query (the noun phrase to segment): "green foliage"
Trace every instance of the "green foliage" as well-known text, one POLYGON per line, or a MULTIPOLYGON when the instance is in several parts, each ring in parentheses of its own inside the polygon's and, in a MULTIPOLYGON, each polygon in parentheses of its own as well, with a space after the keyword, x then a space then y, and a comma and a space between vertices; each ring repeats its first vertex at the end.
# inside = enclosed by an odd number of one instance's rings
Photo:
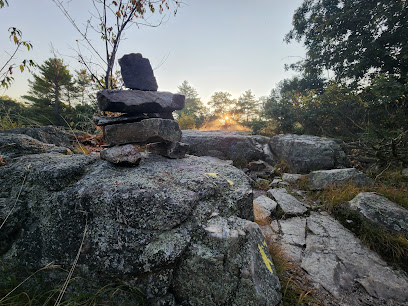
POLYGON ((178 123, 180 127, 180 129, 184 130, 185 129, 196 129, 196 119, 192 116, 187 115, 183 113, 182 113, 180 117, 177 120, 178 123))
POLYGON ((206 117, 206 110, 195 88, 192 87, 187 81, 183 81, 183 82, 178 88, 178 93, 185 95, 185 107, 181 110, 175 112, 179 118, 178 121, 181 127, 182 124, 186 129, 194 129, 202 125, 206 117))
POLYGON ((221 118, 227 115, 232 115, 236 102, 232 97, 230 93, 226 92, 216 92, 211 96, 211 100, 207 104, 212 107, 214 116, 221 118))
POLYGON ((2 96, 0 99, 0 129, 9 129, 24 126, 28 126, 37 125, 37 122, 30 119, 30 110, 23 104, 18 102, 7 96, 2 96))
POLYGON ((243 117, 245 121, 248 124, 250 119, 253 119, 257 117, 259 113, 259 101, 257 100, 256 99, 251 90, 246 90, 238 99, 234 110, 234 114, 236 115, 238 121, 242 121, 243 117))
POLYGON ((276 123, 276 128, 275 133, 286 133, 293 132, 293 128, 295 123, 297 122, 299 95, 293 94, 292 92, 288 93, 284 93, 280 91, 276 90, 272 90, 272 91, 266 102, 264 106, 263 114, 265 118, 272 120, 276 123))
POLYGON ((400 82, 389 75, 379 74, 364 88, 357 91, 335 82, 329 82, 319 89, 307 89, 299 83, 299 79, 285 80, 279 84, 278 88, 272 91, 264 105, 263 114, 265 118, 277 123, 275 133, 301 133, 324 136, 336 137, 357 138, 361 135, 374 132, 378 136, 385 138, 395 137, 405 131, 408 118, 408 85, 400 82))
POLYGON ((293 17, 293 28, 286 36, 287 43, 293 40, 304 41, 307 51, 307 58, 302 62, 291 66, 312 75, 320 75, 322 71, 329 69, 335 72, 337 80, 351 80, 357 82, 370 75, 373 71, 385 73, 403 82, 407 82, 408 72, 408 45, 406 39, 408 35, 408 2, 383 0, 376 1, 356 0, 334 0, 330 1, 310 0, 304 0, 303 4, 298 8, 293 17))
POLYGON ((89 134, 94 134, 96 131, 96 126, 92 119, 93 115, 98 112, 96 105, 92 104, 77 104, 73 109, 72 113, 67 116, 69 121, 74 129, 86 132, 89 134))
POLYGON ((45 123, 47 121, 57 125, 61 125, 60 115, 66 113, 70 108, 61 101, 63 91, 68 91, 72 90, 72 77, 67 67, 61 59, 54 58, 50 58, 43 63, 43 64, 39 66, 40 74, 33 74, 34 80, 29 82, 30 89, 27 95, 23 96, 26 100, 30 101, 33 108, 42 118, 40 120, 45 123))
MULTIPOLYGON (((16 65, 13 61, 15 56, 21 47, 26 47, 28 52, 33 48, 32 44, 28 41, 24 41, 22 38, 22 31, 13 26, 8 29, 9 33, 9 39, 15 46, 14 50, 10 53, 7 53, 7 59, 3 65, 0 69, 0 88, 2 87, 8 89, 14 81, 14 77, 12 75, 16 65)), ((20 71, 23 72, 26 68, 29 70, 36 67, 36 64, 31 60, 24 59, 18 66, 20 71)), ((6 4, 8 7, 8 2, 4 0, 0 1, 0 8, 3 8, 6 4)))

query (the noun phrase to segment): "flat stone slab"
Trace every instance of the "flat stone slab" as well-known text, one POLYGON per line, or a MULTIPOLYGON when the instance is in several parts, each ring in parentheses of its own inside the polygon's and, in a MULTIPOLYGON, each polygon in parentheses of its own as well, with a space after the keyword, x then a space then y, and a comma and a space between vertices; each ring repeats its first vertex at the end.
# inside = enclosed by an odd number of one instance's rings
POLYGON ((274 212, 276 211, 277 203, 273 200, 266 196, 263 195, 256 198, 253 203, 254 207, 254 215, 255 221, 267 221, 274 212))
POLYGON ((93 119, 94 123, 98 126, 104 126, 114 124, 139 122, 145 119, 157 118, 174 120, 172 113, 149 113, 145 114, 129 115, 124 115, 117 117, 97 116, 93 117, 93 119))
POLYGON ((302 259, 303 249, 306 245, 306 218, 302 217, 294 217, 288 219, 279 221, 279 226, 281 238, 281 244, 285 252, 292 260, 299 261, 302 259))
POLYGON ((138 166, 141 160, 142 160, 142 156, 137 147, 131 144, 115 146, 114 147, 108 148, 100 152, 100 158, 115 164, 122 165, 131 165, 138 166))
POLYGON ((105 111, 127 113, 137 114, 150 113, 170 112, 183 109, 185 105, 185 99, 184 95, 178 94, 173 94, 169 92, 165 92, 132 90, 106 90, 97 92, 97 97, 98 105, 101 111, 105 111))
POLYGON ((268 194, 272 196, 286 215, 300 215, 304 214, 307 210, 307 208, 299 201, 293 196, 288 193, 286 189, 282 188, 276 188, 268 190, 268 194))
POLYGON ((155 119, 146 119, 139 122, 108 125, 104 127, 104 138, 108 145, 112 146, 116 145, 132 143, 139 144, 144 144, 158 142, 179 142, 181 138, 181 131, 177 122, 169 119, 155 119))
POLYGON ((361 214, 366 218, 374 222, 379 224, 392 231, 408 233, 408 210, 391 201, 382 195, 374 192, 361 192, 354 199, 348 202, 348 206, 352 209, 359 212, 361 214))
POLYGON ((125 86, 132 89, 150 91, 157 91, 158 87, 150 62, 147 58, 143 58, 142 54, 138 53, 130 53, 132 54, 127 54, 118 60, 119 64, 121 67, 121 73, 125 86))
POLYGON ((337 169, 327 170, 313 171, 308 175, 309 185, 310 190, 320 190, 328 187, 333 184, 337 185, 346 183, 351 182, 357 186, 365 186, 371 184, 372 180, 363 173, 354 168, 347 168, 343 169, 337 169))

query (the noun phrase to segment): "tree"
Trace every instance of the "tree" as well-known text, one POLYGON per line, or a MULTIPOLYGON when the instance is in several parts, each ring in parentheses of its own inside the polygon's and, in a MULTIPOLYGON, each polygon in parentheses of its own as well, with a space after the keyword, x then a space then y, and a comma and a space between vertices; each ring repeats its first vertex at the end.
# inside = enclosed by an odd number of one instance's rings
POLYGON ((211 100, 207 104, 212 107, 214 116, 217 117, 223 117, 229 114, 230 116, 231 114, 234 110, 235 104, 236 106, 236 102, 235 100, 230 97, 232 97, 230 93, 226 92, 216 92, 211 96, 211 100))
MULTIPOLYGON (((204 107, 196 89, 194 88, 185 80, 178 88, 178 93, 185 95, 185 107, 181 110, 175 112, 180 119, 183 115, 185 118, 193 118, 195 126, 200 126, 204 119, 204 107)), ((188 125, 191 126, 191 123, 188 125)))
POLYGON ((50 58, 43 63, 43 64, 39 66, 40 74, 41 75, 33 74, 34 80, 29 82, 30 89, 28 95, 22 97, 32 102, 34 106, 43 111, 45 116, 48 117, 51 112, 52 107, 54 110, 54 121, 56 125, 60 125, 61 101, 62 91, 69 89, 72 85, 72 77, 67 67, 60 58, 50 58))
POLYGON ((254 118, 258 113, 258 101, 253 94, 251 90, 248 90, 239 97, 237 102, 236 107, 235 113, 240 116, 244 116, 246 122, 247 124, 250 118, 254 118))
MULTIPOLYGON (((7 59, 3 65, 0 69, 0 87, 6 88, 6 89, 10 87, 14 79, 12 75, 14 69, 16 65, 13 61, 17 53, 22 47, 26 47, 28 51, 32 48, 32 44, 28 41, 22 40, 22 31, 13 26, 8 29, 9 33, 9 37, 12 42, 15 46, 13 51, 9 55, 7 52, 7 59)), ((20 72, 23 72, 25 68, 29 68, 28 69, 36 67, 36 64, 31 60, 24 59, 19 65, 20 72)), ((0 0, 0 8, 2 8, 6 5, 8 6, 8 0, 0 0)))
POLYGON ((308 75, 320 75, 323 70, 329 69, 334 71, 337 81, 352 81, 356 84, 366 77, 371 77, 371 73, 386 73, 396 78, 402 82, 407 82, 408 72, 408 45, 406 37, 408 37, 408 1, 396 0, 304 0, 303 4, 298 8, 293 17, 293 28, 285 37, 287 43, 293 40, 304 41, 307 51, 307 58, 302 62, 291 66, 301 70, 308 75))
POLYGON ((86 69, 75 70, 76 76, 75 81, 77 85, 78 93, 78 97, 80 104, 84 105, 87 104, 92 101, 93 102, 96 98, 94 94, 93 93, 93 86, 94 82, 92 82, 92 78, 89 74, 86 69))
POLYGON ((82 30, 69 13, 64 5, 64 0, 52 0, 71 23, 81 36, 81 40, 77 40, 77 48, 78 59, 85 67, 95 81, 103 88, 109 89, 114 89, 114 65, 117 52, 125 31, 133 24, 142 25, 157 26, 161 24, 161 20, 158 24, 150 24, 144 17, 149 12, 153 14, 157 9, 161 15, 165 9, 170 10, 170 4, 175 2, 176 6, 174 13, 175 15, 179 6, 179 1, 173 0, 162 0, 158 1, 142 0, 131 0, 127 1, 119 0, 114 1, 108 0, 91 0, 95 9, 91 16, 82 30), (97 60, 96 66, 104 69, 103 77, 101 78, 97 68, 92 68, 92 60, 84 55, 82 49, 87 49, 97 60), (95 43, 91 41, 89 31, 90 29, 95 31, 102 38, 103 44, 103 48, 99 48, 95 43))

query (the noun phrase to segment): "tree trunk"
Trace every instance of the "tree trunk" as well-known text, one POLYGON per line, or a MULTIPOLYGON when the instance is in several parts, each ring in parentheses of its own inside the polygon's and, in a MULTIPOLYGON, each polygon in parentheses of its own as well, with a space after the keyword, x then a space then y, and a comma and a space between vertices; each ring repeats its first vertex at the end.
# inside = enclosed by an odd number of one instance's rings
POLYGON ((60 123, 60 119, 59 102, 59 98, 58 100, 59 92, 59 86, 55 86, 54 97, 55 103, 54 107, 55 115, 55 123, 57 126, 61 125, 60 123))

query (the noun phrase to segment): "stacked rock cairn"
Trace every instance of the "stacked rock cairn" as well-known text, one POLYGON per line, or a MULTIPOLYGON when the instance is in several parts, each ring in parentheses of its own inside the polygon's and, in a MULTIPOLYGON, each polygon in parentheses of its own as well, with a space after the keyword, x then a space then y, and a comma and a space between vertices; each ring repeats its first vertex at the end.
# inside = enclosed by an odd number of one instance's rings
POLYGON ((146 145, 147 151, 170 158, 183 158, 188 148, 186 144, 180 143, 182 133, 178 124, 173 118, 172 111, 184 109, 185 103, 185 95, 157 91, 158 86, 148 59, 143 57, 140 53, 131 53, 123 56, 119 61, 122 76, 125 86, 131 90, 105 90, 97 92, 97 98, 99 109, 104 112, 120 112, 121 116, 113 117, 102 116, 94 118, 95 123, 103 128, 103 135, 108 147, 101 152, 100 157, 115 164, 130 165, 138 165, 144 156, 138 150, 139 145, 146 145))

